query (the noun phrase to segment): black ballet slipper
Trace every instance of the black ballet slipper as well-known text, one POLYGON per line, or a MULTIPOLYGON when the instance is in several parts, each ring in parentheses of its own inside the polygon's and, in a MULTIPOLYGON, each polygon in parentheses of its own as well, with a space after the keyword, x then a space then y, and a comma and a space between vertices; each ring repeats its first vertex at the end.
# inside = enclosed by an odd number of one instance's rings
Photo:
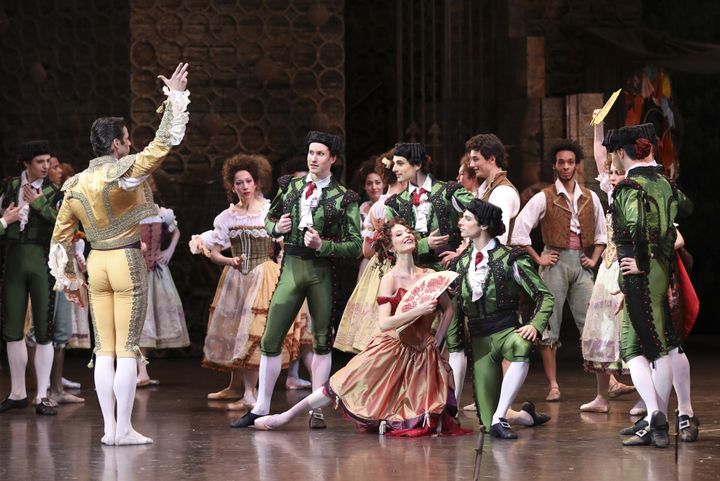
POLYGON ((22 399, 16 400, 10 399, 8 396, 0 405, 0 413, 10 410, 15 409, 22 409, 28 407, 28 398, 26 397, 22 399))
POLYGON ((230 428, 246 428, 254 426, 255 420, 266 415, 259 415, 255 414, 249 411, 240 418, 230 424, 230 428))
POLYGON ((521 410, 527 412, 532 418, 534 423, 533 426, 538 426, 547 423, 551 418, 548 414, 544 413, 538 413, 535 406, 533 402, 527 401, 522 404, 521 410))

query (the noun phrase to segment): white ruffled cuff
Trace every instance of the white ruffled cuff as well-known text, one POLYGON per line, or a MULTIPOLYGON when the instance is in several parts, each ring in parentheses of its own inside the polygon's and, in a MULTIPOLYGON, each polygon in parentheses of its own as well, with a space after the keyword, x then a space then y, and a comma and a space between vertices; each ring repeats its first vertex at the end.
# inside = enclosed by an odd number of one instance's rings
POLYGON ((170 102, 173 114, 172 120, 169 128, 170 136, 170 142, 171 146, 176 146, 180 144, 185 134, 186 125, 189 120, 189 116, 187 109, 190 102, 189 97, 190 93, 188 90, 182 91, 170 90, 166 85, 162 91, 168 98, 170 102))
POLYGON ((51 274, 57 279, 53 290, 60 291, 65 289, 72 290, 78 290, 84 283, 82 276, 75 270, 74 263, 71 264, 75 275, 70 279, 67 275, 66 270, 69 260, 67 255, 67 251, 63 245, 56 243, 51 243, 49 254, 48 264, 51 274))
POLYGON ((168 230, 170 233, 174 232, 178 225, 176 217, 173 210, 168 208, 160 207, 159 210, 159 214, 161 218, 163 223, 164 223, 168 226, 168 230))
POLYGON ((20 226, 18 230, 23 231, 28 222, 29 218, 29 211, 30 207, 29 204, 24 204, 20 209, 18 213, 18 215, 20 226))

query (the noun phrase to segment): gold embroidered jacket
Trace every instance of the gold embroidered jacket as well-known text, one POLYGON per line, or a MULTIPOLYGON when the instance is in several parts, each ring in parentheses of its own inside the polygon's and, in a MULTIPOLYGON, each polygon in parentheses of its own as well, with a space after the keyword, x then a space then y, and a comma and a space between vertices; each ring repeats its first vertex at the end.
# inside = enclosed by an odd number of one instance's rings
POLYGON ((178 145, 183 136, 188 117, 185 110, 189 102, 187 92, 165 92, 170 96, 160 108, 164 113, 155 137, 148 146, 139 153, 118 159, 108 155, 91 160, 87 169, 68 180, 62 188, 64 198, 58 214, 52 238, 49 265, 58 283, 55 288, 65 287, 76 290, 81 283, 73 267, 73 263, 68 261, 72 254, 72 240, 80 222, 92 248, 108 250, 130 245, 140 241, 139 221, 157 213, 153 200, 151 189, 145 179, 157 169, 173 145, 178 145))

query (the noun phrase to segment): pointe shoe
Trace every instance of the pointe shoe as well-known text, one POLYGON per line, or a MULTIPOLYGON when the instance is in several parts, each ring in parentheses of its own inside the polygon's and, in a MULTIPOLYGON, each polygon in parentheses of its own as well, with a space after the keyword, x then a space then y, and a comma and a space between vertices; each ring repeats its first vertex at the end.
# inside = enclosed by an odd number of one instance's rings
POLYGON ((534 404, 530 401, 527 401, 522 404, 521 410, 527 412, 532 418, 534 423, 533 426, 538 426, 544 424, 552 418, 548 414, 544 413, 538 413, 534 404))
POLYGON ((559 388, 560 387, 551 387, 546 397, 546 401, 551 402, 556 402, 561 400, 561 394, 559 388))
POLYGON ((225 408, 228 411, 246 411, 253 408, 251 407, 253 406, 248 406, 244 400, 240 398, 240 400, 227 404, 225 408))
POLYGON ((267 415, 269 416, 263 416, 255 420, 254 424, 254 428, 260 430, 269 431, 274 429, 274 427, 269 424, 269 422, 273 416, 271 415, 267 415))
POLYGON ((26 397, 22 399, 15 400, 8 397, 0 404, 0 413, 13 409, 23 409, 28 407, 28 398, 26 397))
POLYGON ((210 400, 237 400, 242 398, 243 396, 242 394, 234 390, 228 389, 230 388, 226 388, 220 391, 208 394, 207 397, 210 400))
POLYGON ((643 401, 641 400, 640 400, 630 409, 629 414, 632 416, 643 416, 647 414, 647 410, 645 405, 643 401))
POLYGON ((114 446, 115 444, 115 434, 105 434, 101 439, 101 444, 108 446, 114 446))
POLYGON ((636 391, 635 387, 631 385, 628 385, 618 382, 611 386, 608 390, 608 397, 612 399, 631 393, 636 391))
POLYGON ((310 389, 312 385, 310 381, 305 380, 298 377, 287 377, 285 385, 287 390, 295 390, 310 389))
POLYGON ((607 402, 603 403, 595 399, 588 403, 584 404, 580 406, 580 411, 584 412, 603 413, 608 413, 609 409, 607 402))
POLYGON ((62 377, 61 379, 62 385, 64 388, 71 389, 79 389, 81 388, 81 384, 77 382, 72 381, 62 377))
POLYGON ((133 430, 129 433, 124 435, 120 435, 116 434, 114 442, 116 446, 131 445, 137 445, 154 444, 152 439, 142 435, 133 430))
POLYGON ((474 403, 466 405, 461 409, 464 411, 476 411, 476 404, 474 403))
POLYGON ((504 439, 517 439, 517 435, 513 432, 509 424, 506 419, 501 417, 498 423, 492 425, 490 431, 490 435, 497 438, 504 439))
POLYGON ((85 402, 85 399, 74 395, 67 392, 63 392, 50 395, 50 399, 58 404, 68 404, 81 403, 85 402))

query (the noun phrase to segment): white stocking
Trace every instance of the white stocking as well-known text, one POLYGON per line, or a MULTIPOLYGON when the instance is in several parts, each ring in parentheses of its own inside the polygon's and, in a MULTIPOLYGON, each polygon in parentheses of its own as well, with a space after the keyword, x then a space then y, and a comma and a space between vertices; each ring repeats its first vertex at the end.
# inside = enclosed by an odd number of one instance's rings
POLYGON ((647 410, 646 422, 650 423, 650 418, 653 412, 659 409, 658 403, 658 399, 653 382, 653 377, 648 360, 642 356, 637 356, 627 362, 634 385, 637 391, 645 403, 647 410))
POLYGON ((312 366, 312 379, 311 379, 313 391, 322 388, 328 380, 330 376, 332 359, 330 353, 326 354, 319 354, 315 353, 313 357, 312 366))
POLYGON ((11 380, 11 391, 9 397, 10 399, 19 400, 26 398, 27 396, 25 381, 25 375, 28 359, 27 347, 23 338, 23 340, 7 342, 7 352, 10 370, 11 380))
POLYGON ((96 390, 104 422, 104 435, 101 441, 105 444, 114 444, 116 430, 115 409, 115 398, 113 389, 115 373, 114 360, 113 356, 97 356, 95 360, 94 377, 96 390))
POLYGON ((288 377, 299 378, 299 359, 296 359, 289 364, 287 375, 288 377))
POLYGON ((287 423, 293 418, 299 415, 306 414, 308 411, 324 407, 331 403, 331 399, 324 394, 324 388, 319 388, 285 412, 277 415, 271 416, 269 423, 270 427, 278 427, 287 423))
POLYGON ((453 372, 453 378, 455 386, 455 390, 454 392, 458 406, 460 406, 460 398, 463 388, 467 366, 467 358, 464 352, 460 351, 461 352, 449 352, 449 363, 453 372))
POLYGON ((252 411, 253 414, 262 415, 266 415, 269 413, 273 390, 282 367, 282 361, 281 356, 270 356, 261 355, 259 370, 259 377, 258 396, 256 404, 252 411))
POLYGON ((138 444, 146 444, 153 443, 151 439, 141 435, 134 430, 131 423, 131 419, 136 389, 137 379, 137 362, 135 357, 123 357, 117 359, 117 367, 114 380, 113 389, 117 402, 117 423, 115 443, 119 445, 138 444))
POLYGON ((509 367, 503 378, 499 400, 496 411, 493 416, 492 420, 492 424, 498 423, 500 417, 505 417, 506 413, 523 384, 528 373, 529 367, 529 362, 511 362, 509 367))
POLYGON ((669 358, 668 356, 664 356, 655 360, 653 364, 652 371, 653 384, 654 384, 657 395, 658 403, 658 409, 667 415, 670 395, 672 390, 673 382, 672 371, 669 358))
POLYGON ((314 356, 314 352, 312 350, 312 345, 301 345, 301 349, 300 354, 302 358, 304 366, 309 373, 312 373, 312 364, 314 356))
POLYGON ((681 415, 694 416, 694 413, 691 402, 691 388, 690 367, 688 359, 684 352, 680 352, 678 347, 669 352, 669 357, 672 374, 673 385, 678 401, 678 410, 681 415))
POLYGON ((34 363, 36 374, 37 387, 36 400, 39 404, 42 398, 47 397, 47 393, 49 386, 50 375, 52 368, 54 353, 54 348, 51 342, 48 344, 37 344, 34 359, 34 363))

